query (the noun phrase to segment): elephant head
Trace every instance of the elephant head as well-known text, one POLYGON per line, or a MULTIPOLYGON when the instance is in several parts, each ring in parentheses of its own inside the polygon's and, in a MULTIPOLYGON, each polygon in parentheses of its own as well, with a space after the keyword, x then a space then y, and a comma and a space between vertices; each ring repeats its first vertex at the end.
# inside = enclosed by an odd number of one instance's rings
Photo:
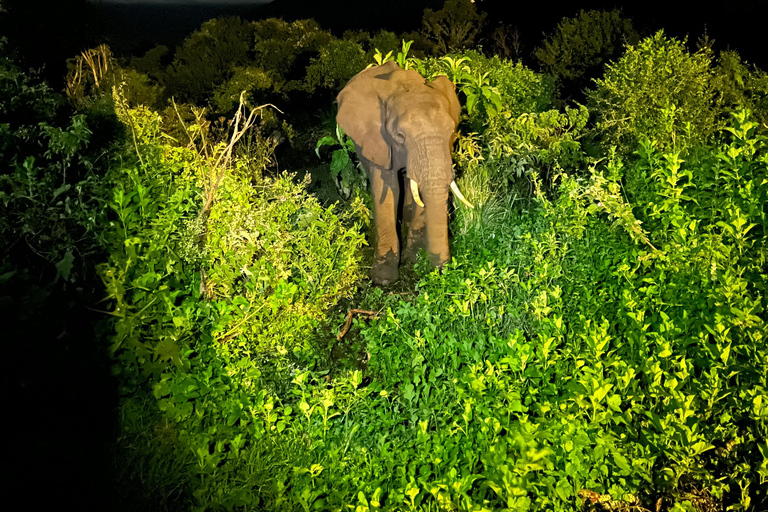
POLYGON ((448 190, 453 189, 461 201, 466 201, 455 186, 451 152, 460 111, 460 107, 453 83, 444 75, 428 83, 416 70, 402 70, 394 61, 383 65, 366 69, 351 79, 337 97, 339 108, 337 122, 354 142, 358 156, 369 174, 374 203, 374 219, 376 227, 375 258, 370 277, 379 284, 387 284, 397 278, 400 258, 400 246, 397 231, 398 202, 402 199, 403 225, 408 232, 404 253, 404 260, 412 260, 419 248, 426 248, 433 265, 440 266, 450 259, 448 239, 448 190), (398 172, 405 167, 405 183, 409 183, 401 193, 398 172))

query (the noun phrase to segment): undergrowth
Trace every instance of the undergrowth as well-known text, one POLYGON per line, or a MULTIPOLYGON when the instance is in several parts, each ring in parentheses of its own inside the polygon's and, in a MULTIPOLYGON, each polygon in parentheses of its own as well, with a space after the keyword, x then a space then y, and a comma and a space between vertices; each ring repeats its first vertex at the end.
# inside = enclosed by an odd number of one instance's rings
MULTIPOLYGON (((617 147, 587 156, 582 143, 592 128, 584 106, 552 111, 552 81, 523 67, 470 53, 420 61, 406 59, 407 45, 397 59, 428 74, 449 73, 465 106, 455 157, 463 190, 477 208, 452 211, 452 261, 439 270, 430 268, 423 257, 396 287, 379 289, 362 281, 368 212, 343 133, 328 142, 341 144, 333 172, 346 203, 323 205, 307 191, 311 179, 265 175, 279 140, 263 121, 264 108, 247 109, 241 100, 232 122, 209 123, 204 109, 173 105, 164 114, 130 103, 120 86, 89 105, 113 108, 127 137, 108 173, 98 181, 84 158, 78 182, 57 182, 90 139, 84 118, 72 117, 69 123, 31 127, 52 149, 44 159, 16 158, 3 182, 7 204, 24 204, 29 186, 40 185, 28 212, 75 209, 79 232, 104 258, 98 267, 112 321, 109 338, 120 395, 119 478, 136 507, 182 510, 576 510, 759 510, 768 506, 768 405, 765 337, 768 146, 749 110, 712 112, 725 125, 687 138, 676 122, 645 131, 622 124, 617 147), (92 201, 78 193, 100 186, 92 201), (106 200, 109 215, 92 213, 106 200)), ((2 221, 55 234, 43 260, 53 278, 74 282, 80 271, 76 244, 59 224, 43 225, 20 209, 2 221)), ((664 43, 653 50, 688 62, 681 45, 664 43)), ((675 104, 654 105, 652 120, 674 112, 675 104)), ((28 140, 0 125, 5 140, 28 140)))

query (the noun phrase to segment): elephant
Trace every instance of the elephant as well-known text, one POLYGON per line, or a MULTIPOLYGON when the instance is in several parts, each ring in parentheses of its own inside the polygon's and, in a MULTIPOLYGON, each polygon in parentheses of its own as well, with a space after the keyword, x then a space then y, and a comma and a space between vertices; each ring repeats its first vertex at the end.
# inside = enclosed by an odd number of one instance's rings
POLYGON ((441 266, 450 260, 448 236, 448 203, 450 190, 467 206, 472 207, 456 186, 451 154, 451 148, 455 140, 460 111, 460 106, 454 85, 446 76, 440 76, 430 83, 414 70, 403 70, 393 61, 364 70, 352 78, 337 96, 338 108, 337 123, 353 141, 356 153, 367 173, 373 199, 373 212, 375 231, 374 260, 368 276, 375 284, 386 286, 399 278, 399 262, 414 263, 420 248, 426 249, 431 265, 441 266), (402 254, 398 226, 398 212, 401 216, 400 232, 406 234, 402 254))

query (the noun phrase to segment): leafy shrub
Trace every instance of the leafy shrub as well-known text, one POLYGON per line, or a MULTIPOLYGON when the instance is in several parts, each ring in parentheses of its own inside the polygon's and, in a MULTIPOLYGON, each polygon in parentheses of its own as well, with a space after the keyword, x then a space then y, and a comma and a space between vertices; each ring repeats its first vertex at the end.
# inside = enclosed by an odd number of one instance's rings
POLYGON ((592 80, 602 75, 603 69, 608 62, 615 61, 624 53, 624 46, 634 46, 640 39, 634 30, 630 19, 623 18, 620 11, 587 11, 581 10, 577 17, 562 19, 555 32, 544 40, 543 46, 535 50, 534 54, 538 60, 542 71, 557 78, 566 98, 581 98, 582 90, 591 84, 592 80))
POLYGON ((165 93, 164 88, 153 81, 148 75, 129 68, 120 69, 115 81, 123 85, 123 91, 127 99, 131 104, 140 105, 145 105, 152 109, 157 109, 163 106, 165 98, 165 93))
POLYGON ((705 48, 693 54, 686 51, 684 42, 668 38, 661 31, 652 37, 643 40, 637 46, 630 48, 620 60, 607 66, 604 78, 596 80, 596 89, 589 94, 589 106, 596 119, 596 127, 606 144, 616 145, 631 152, 642 137, 652 138, 663 148, 673 148, 675 143, 689 140, 701 142, 718 129, 714 90, 710 78, 711 53, 705 48))
POLYGON ((246 95, 245 99, 252 105, 257 105, 265 102, 269 92, 273 92, 277 89, 273 79, 273 73, 264 71, 259 67, 236 67, 232 77, 215 91, 212 102, 215 107, 221 112, 232 112, 239 104, 241 94, 245 91, 246 95))
POLYGON ((357 230, 349 230, 345 224, 350 221, 350 213, 336 214, 334 207, 322 208, 302 190, 286 177, 252 190, 242 187, 230 189, 224 182, 223 199, 211 211, 208 227, 209 264, 207 294, 234 309, 228 322, 221 321, 219 335, 224 338, 242 336, 243 344, 253 349, 285 351, 301 345, 309 331, 336 300, 351 290, 360 275, 356 251, 363 242, 357 230), (236 202, 249 206, 240 208, 233 207, 236 202))
MULTIPOLYGON (((584 182, 565 176, 555 201, 538 194, 536 202, 515 211, 492 202, 475 211, 460 210, 454 260, 443 272, 432 272, 421 281, 419 298, 390 309, 385 318, 363 329, 371 355, 369 366, 387 401, 351 424, 365 424, 377 416, 388 427, 386 439, 366 444, 366 456, 385 463, 375 483, 361 487, 367 502, 390 508, 431 507, 513 506, 533 510, 569 510, 586 498, 634 507, 661 494, 680 504, 695 496, 687 489, 702 489, 738 508, 766 502, 764 484, 768 475, 768 454, 759 448, 766 438, 766 374, 763 370, 765 319, 761 290, 765 285, 765 209, 756 208, 766 195, 765 140, 754 137, 754 125, 742 114, 732 126, 733 139, 702 157, 714 168, 698 178, 703 185, 716 175, 728 182, 720 191, 710 187, 689 189, 690 199, 679 192, 684 175, 675 154, 645 153, 636 165, 655 169, 649 176, 653 198, 641 212, 643 230, 622 196, 619 181, 626 169, 616 160, 584 182), (710 201, 726 204, 725 210, 696 205, 710 201), (735 174, 721 174, 726 168, 739 169, 735 174), (397 410, 407 425, 397 422, 397 410)), ((315 484, 345 481, 327 470, 350 464, 340 461, 313 478, 315 484)), ((365 466, 347 474, 373 471, 365 466)))
POLYGON ((768 126, 768 73, 754 67, 750 70, 735 51, 722 51, 719 56, 713 70, 712 84, 718 94, 717 102, 719 107, 729 112, 745 108, 750 110, 758 123, 768 126))
POLYGON ((377 50, 381 53, 385 54, 388 52, 397 52, 401 45, 401 39, 393 32, 382 30, 373 35, 367 32, 359 30, 348 30, 344 32, 342 39, 348 41, 353 42, 360 45, 366 53, 367 58, 366 63, 370 61, 377 50))
POLYGON ((135 70, 148 76, 157 83, 161 82, 166 67, 170 62, 173 56, 168 47, 163 45, 157 45, 144 53, 141 57, 134 56, 130 59, 127 67, 135 70))
POLYGON ((643 142, 636 157, 622 161, 620 151, 582 173, 569 172, 584 163, 577 144, 587 116, 584 110, 507 113, 490 98, 502 93, 485 78, 477 83, 490 128, 459 140, 466 168, 460 182, 490 191, 474 210, 457 208, 452 226, 454 260, 439 271, 419 266, 418 294, 403 296, 369 288, 359 300, 362 306, 380 309, 378 320, 355 320, 350 332, 365 342, 362 367, 327 364, 328 352, 351 349, 326 332, 343 321, 328 308, 354 287, 362 240, 350 213, 322 207, 287 178, 265 179, 253 167, 228 158, 228 143, 201 145, 206 126, 187 127, 191 141, 208 152, 166 145, 159 136, 160 117, 148 109, 119 108, 142 158, 115 170, 110 261, 101 268, 117 321, 114 342, 126 394, 122 407, 126 427, 151 455, 161 450, 168 457, 140 475, 168 495, 187 494, 197 509, 412 510, 574 510, 588 501, 614 507, 654 508, 660 499, 679 511, 694 497, 708 496, 709 504, 747 508, 766 503, 768 412, 765 336, 767 145, 746 113, 739 114, 728 128, 732 137, 706 147, 678 138, 676 152, 657 142, 643 142), (494 159, 510 169, 524 147, 541 160, 531 170, 558 169, 548 184, 530 171, 531 195, 521 198, 492 182, 494 159))
POLYGON ((68 61, 66 93, 69 99, 78 109, 91 113, 103 113, 114 119, 114 109, 109 105, 104 109, 105 104, 111 104, 112 90, 116 87, 120 87, 128 102, 145 105, 151 108, 160 107, 164 101, 164 88, 144 73, 130 68, 122 68, 113 56, 110 47, 104 44, 94 48, 88 49, 68 61))
MULTIPOLYGON (((145 481, 155 494, 177 494, 180 489, 189 489, 197 503, 227 508, 258 504, 260 495, 250 487, 225 481, 229 476, 240 478, 247 471, 259 471, 246 461, 275 458, 271 444, 248 440, 254 435, 261 439, 260 424, 271 430, 275 424, 261 422, 266 386, 260 376, 286 368, 286 358, 305 350, 305 341, 329 307, 355 287, 360 274, 358 250, 363 240, 347 212, 337 213, 335 206, 323 208, 287 175, 274 179, 261 177, 261 169, 251 167, 264 158, 232 159, 235 143, 255 117, 237 111, 231 140, 215 143, 205 138, 208 128, 199 124, 186 127, 193 146, 178 147, 167 145, 161 135, 161 116, 145 107, 131 108, 117 95, 117 112, 132 134, 138 159, 127 160, 112 172, 114 221, 109 232, 110 258, 99 268, 116 318, 112 347, 121 369, 123 426, 129 439, 141 439, 147 446, 146 458, 159 446, 168 458, 162 464, 174 473, 166 476, 149 466, 143 474, 139 465, 132 480, 145 481), (158 426, 154 433, 144 431, 147 424, 158 426), (227 475, 224 481, 213 474, 227 475)), ((261 471, 256 477, 266 483, 275 477, 261 471)))
POLYGON ((489 58, 478 52, 470 50, 462 53, 449 55, 444 57, 425 59, 418 64, 417 69, 426 77, 431 79, 443 73, 456 84, 458 93, 463 93, 470 123, 470 128, 475 131, 481 131, 490 117, 504 109, 515 116, 530 112, 539 112, 552 107, 554 92, 554 84, 550 78, 532 71, 521 64, 503 60, 496 56, 489 58))
POLYGON ((105 190, 100 178, 100 170, 95 164, 104 146, 88 148, 92 135, 92 120, 86 115, 73 113, 63 97, 33 75, 22 72, 5 53, 4 41, 0 40, 0 159, 2 166, 0 173, 0 201, 3 205, 3 213, 0 217, 0 250, 4 254, 5 272, 26 270, 48 282, 54 279, 75 282, 92 272, 91 257, 101 252, 105 190))
MULTIPOLYGON (((360 44, 352 40, 336 39, 313 20, 300 20, 289 22, 273 18, 248 23, 237 18, 212 19, 187 38, 184 43, 175 53, 172 62, 163 70, 163 47, 154 48, 143 57, 130 62, 136 69, 154 77, 175 100, 200 106, 212 106, 222 113, 232 112, 239 105, 240 92, 247 91, 247 101, 254 105, 270 102, 305 101, 307 94, 328 96, 337 92, 351 77, 364 68, 366 61, 365 52, 360 44)), ((381 32, 373 40, 385 42, 395 35, 381 32)))
MULTIPOLYGON (((471 186, 470 199, 483 202, 496 195, 506 193, 508 185, 524 175, 529 178, 532 173, 539 173, 549 181, 555 171, 566 169, 573 171, 585 169, 586 159, 579 140, 586 132, 588 113, 585 107, 567 108, 562 112, 551 110, 554 100, 554 83, 550 77, 535 73, 521 64, 503 60, 496 56, 489 58, 475 51, 468 51, 460 54, 415 61, 414 66, 426 77, 432 78, 444 73, 456 84, 457 92, 465 101, 456 155, 456 163, 464 170, 467 181, 471 186)), ((530 188, 524 195, 530 195, 534 189, 530 188)))
MULTIPOLYGON (((587 178, 563 176, 554 200, 538 193, 533 201, 494 200, 473 210, 457 210, 453 261, 440 271, 427 271, 419 284, 419 294, 410 301, 386 302, 380 320, 356 323, 367 344, 369 384, 359 371, 338 374, 328 382, 322 372, 298 371, 279 401, 264 401, 261 425, 274 424, 273 432, 258 426, 264 446, 280 447, 283 460, 274 463, 269 485, 259 487, 261 504, 324 510, 350 505, 363 510, 474 509, 572 510, 588 499, 618 507, 653 507, 661 496, 674 509, 695 498, 745 508, 767 500, 762 486, 768 476, 768 454, 760 450, 766 439, 765 317, 760 289, 765 285, 765 269, 753 273, 765 259, 765 211, 752 208, 766 198, 765 141, 754 137, 754 126, 743 116, 733 124, 734 138, 703 156, 721 171, 734 166, 762 187, 754 188, 732 175, 722 193, 706 188, 696 200, 718 199, 745 212, 739 222, 729 213, 697 208, 693 199, 685 206, 670 175, 677 166, 673 153, 645 155, 635 165, 657 169, 649 184, 655 200, 635 216, 619 185, 626 166, 616 159, 587 178), (291 442, 301 445, 298 451, 286 449, 291 442), (673 283, 668 292, 659 283, 673 283), (737 251, 745 258, 727 257, 737 251)), ((263 475, 245 471, 243 480, 251 487, 263 475)))
POLYGON ((563 113, 554 110, 521 114, 516 118, 508 110, 492 118, 482 138, 487 149, 487 161, 496 171, 501 182, 510 182, 525 175, 529 176, 533 173, 539 173, 547 182, 559 172, 566 171, 572 173, 586 168, 586 157, 583 152, 579 139, 585 132, 589 114, 585 107, 567 108, 563 113))
POLYGON ((377 49, 381 51, 381 52, 396 51, 400 48, 401 40, 395 33, 384 30, 382 30, 371 37, 370 44, 368 48, 367 54, 371 55, 377 49))
MULTIPOLYGON (((147 251, 156 257, 164 244, 175 247, 166 266, 179 266, 178 275, 191 279, 194 272, 203 272, 197 277, 206 298, 229 301, 241 296, 253 303, 247 337, 256 348, 260 336, 271 329, 291 327, 280 336, 265 339, 281 340, 281 346, 292 346, 290 340, 302 332, 297 323, 311 322, 340 295, 346 293, 357 278, 357 264, 352 256, 361 242, 358 233, 343 226, 348 217, 335 215, 333 207, 321 208, 287 177, 271 180, 261 177, 260 169, 250 168, 246 163, 265 162, 264 158, 233 162, 231 169, 224 168, 232 148, 221 143, 212 147, 204 142, 205 128, 192 126, 187 129, 193 134, 192 142, 201 146, 199 154, 184 148, 163 146, 160 141, 160 116, 145 108, 130 109, 120 101, 120 116, 131 128, 143 167, 152 166, 144 183, 136 169, 127 168, 117 182, 112 208, 118 213, 120 242, 113 250, 113 257, 119 259, 124 252, 123 240, 135 241, 139 246, 135 250, 147 251), (262 308, 264 297, 271 297, 271 308, 262 308), (198 205, 196 198, 201 192, 206 201, 198 205), (285 322, 277 321, 275 315, 287 315, 285 322), (180 232, 175 226, 187 226, 180 232)), ((120 275, 119 282, 132 279, 119 265, 112 263, 104 272, 120 275)), ((236 321, 244 312, 241 304, 232 310, 240 312, 229 320, 236 321)), ((113 295, 122 288, 111 281, 113 295)), ((128 298, 114 298, 120 303, 128 298)))
POLYGON ((341 198, 348 199, 354 195, 367 192, 368 188, 367 176, 361 164, 355 165, 352 156, 355 152, 354 143, 337 124, 335 137, 325 136, 318 141, 315 149, 316 153, 320 158, 320 148, 327 146, 341 146, 332 152, 330 168, 332 178, 341 198))

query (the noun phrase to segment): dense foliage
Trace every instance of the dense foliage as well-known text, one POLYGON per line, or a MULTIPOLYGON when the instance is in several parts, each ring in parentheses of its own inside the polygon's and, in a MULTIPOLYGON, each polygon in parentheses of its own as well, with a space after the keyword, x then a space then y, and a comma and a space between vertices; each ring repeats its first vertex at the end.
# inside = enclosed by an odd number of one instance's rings
POLYGON ((632 150, 643 136, 651 137, 665 148, 705 141, 729 121, 731 112, 739 108, 747 107, 755 110, 758 120, 764 121, 765 99, 768 94, 768 79, 763 71, 747 69, 733 53, 724 52, 716 63, 711 48, 705 45, 693 54, 688 51, 684 41, 677 41, 659 32, 627 50, 618 61, 607 66, 604 77, 596 81, 596 89, 589 94, 589 104, 596 117, 596 127, 605 143, 632 150))
MULTIPOLYGON (((348 33, 339 40, 311 20, 246 22, 232 19, 209 21, 171 55, 160 47, 129 63, 116 61, 103 46, 70 61, 68 102, 6 60, 0 61, 0 154, 3 158, 0 286, 18 273, 47 274, 47 279, 81 283, 97 269, 106 298, 106 335, 120 396, 116 466, 125 509, 200 510, 655 510, 660 511, 761 510, 768 506, 768 298, 768 158, 766 73, 748 67, 731 51, 715 57, 708 45, 691 54, 682 42, 659 33, 624 49, 589 94, 589 106, 560 107, 555 78, 474 49, 418 59, 390 33, 348 33), (371 203, 348 136, 325 125, 295 136, 311 141, 342 202, 311 194, 318 176, 275 171, 276 152, 291 130, 264 101, 328 102, 348 78, 370 64, 389 60, 420 71, 428 80, 445 73, 455 84, 463 107, 454 155, 459 184, 476 209, 456 208, 451 219, 453 261, 436 271, 422 258, 393 288, 374 288, 363 278, 371 203)), ((617 52, 618 35, 632 31, 615 12, 592 20, 606 33, 605 46, 584 54, 582 33, 564 20, 556 51, 595 64, 617 52)), ((573 78, 592 73, 573 61, 573 78)))
POLYGON ((0 188, 0 198, 5 212, 0 218, 0 250, 4 256, 2 270, 6 272, 25 271, 44 276, 46 283, 55 277, 74 282, 92 270, 95 255, 100 253, 101 226, 105 223, 102 170, 97 163, 102 148, 91 143, 94 129, 102 128, 97 116, 72 112, 64 97, 32 74, 23 73, 7 54, 4 40, 0 40, 0 188))

